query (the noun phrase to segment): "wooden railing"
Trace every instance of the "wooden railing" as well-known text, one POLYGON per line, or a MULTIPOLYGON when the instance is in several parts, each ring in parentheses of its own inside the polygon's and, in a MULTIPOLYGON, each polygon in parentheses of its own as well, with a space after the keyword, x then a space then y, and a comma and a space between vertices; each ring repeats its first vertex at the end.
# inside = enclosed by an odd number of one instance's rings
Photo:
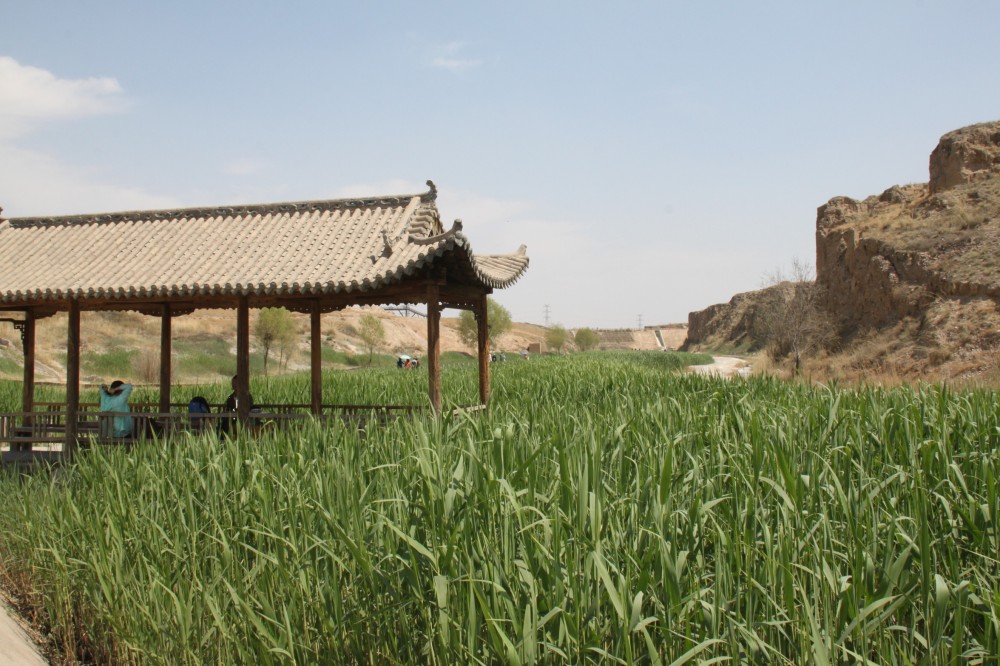
MULTIPOLYGON (((323 405, 321 415, 312 415, 309 403, 291 404, 262 404, 254 408, 245 422, 240 423, 235 412, 222 412, 222 405, 210 405, 213 411, 207 414, 187 412, 188 403, 171 404, 172 411, 164 413, 158 411, 158 405, 151 403, 134 403, 129 413, 98 412, 96 403, 81 404, 77 420, 78 444, 84 448, 95 445, 116 444, 130 446, 138 442, 165 440, 186 433, 197 435, 215 433, 223 437, 238 433, 260 434, 266 431, 284 430, 308 423, 319 423, 326 427, 346 427, 363 431, 371 425, 383 425, 402 417, 431 413, 430 406, 337 404, 323 405), (132 417, 132 428, 127 437, 115 437, 113 420, 124 416, 132 417)), ((32 412, 0 413, 0 454, 4 463, 29 464, 40 461, 59 462, 66 436, 65 403, 40 402, 35 405, 42 409, 32 412)), ((482 410, 482 405, 455 409, 472 413, 482 410)))
MULTIPOLYGON (((430 408, 426 406, 408 405, 375 405, 353 404, 325 404, 320 406, 323 414, 331 414, 379 412, 415 414, 428 412, 430 408)), ((262 403, 253 405, 255 409, 271 413, 311 413, 311 403, 262 403)), ((65 409, 65 402, 34 402, 35 408, 41 413, 62 413, 65 409)), ((159 403, 129 403, 131 415, 159 412, 159 403)), ((99 404, 93 401, 79 404, 79 412, 99 412, 99 404)), ((170 403, 171 412, 187 413, 189 403, 170 403)), ((209 403, 212 413, 223 413, 225 405, 221 403, 209 403)))

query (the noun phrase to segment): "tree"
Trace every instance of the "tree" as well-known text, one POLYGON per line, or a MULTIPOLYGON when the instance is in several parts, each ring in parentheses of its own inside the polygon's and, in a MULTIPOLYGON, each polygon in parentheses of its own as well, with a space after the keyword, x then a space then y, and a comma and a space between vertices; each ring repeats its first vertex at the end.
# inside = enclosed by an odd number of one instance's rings
POLYGON ((264 371, 267 375, 267 365, 270 349, 277 342, 281 340, 287 340, 290 336, 294 336, 294 322, 288 309, 282 308, 261 308, 258 313, 257 324, 254 331, 254 335, 263 348, 264 371))
POLYGON ((293 326, 288 329, 284 335, 279 336, 276 342, 279 353, 279 363, 284 370, 287 370, 287 365, 297 348, 298 344, 299 332, 293 321, 293 326))
POLYGON ((588 351, 596 348, 600 342, 600 336, 594 330, 587 328, 582 328, 576 331, 574 342, 581 351, 588 351))
MULTIPOLYGON (((492 298, 487 298, 488 336, 491 349, 496 349, 500 338, 512 327, 511 315, 508 310, 492 298)), ((474 349, 477 347, 478 335, 478 329, 475 317, 471 311, 463 310, 460 315, 459 319, 458 334, 463 343, 474 349)))
POLYGON ((793 262, 791 279, 786 279, 780 270, 765 277, 765 283, 770 283, 761 292, 761 298, 754 314, 753 333, 756 342, 766 346, 771 357, 776 360, 792 355, 796 374, 800 369, 802 357, 833 343, 836 337, 835 326, 832 319, 822 304, 822 288, 814 281, 812 267, 796 258, 793 262))
POLYGON ((360 319, 359 329, 358 334, 368 351, 369 355, 368 365, 371 366, 374 352, 376 348, 380 348, 384 343, 386 335, 383 325, 380 319, 370 314, 365 314, 360 319))
POLYGON ((546 330, 545 337, 546 345, 551 349, 557 352, 561 352, 563 348, 569 340, 569 335, 566 329, 561 324, 556 324, 546 330))

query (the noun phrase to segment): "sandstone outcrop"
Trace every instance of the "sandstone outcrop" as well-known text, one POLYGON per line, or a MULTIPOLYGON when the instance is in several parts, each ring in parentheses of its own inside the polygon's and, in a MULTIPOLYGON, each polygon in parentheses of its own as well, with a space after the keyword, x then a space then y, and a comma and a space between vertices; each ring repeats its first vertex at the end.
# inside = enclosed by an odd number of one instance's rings
POLYGON ((716 304, 702 310, 689 313, 687 337, 684 348, 689 349, 694 345, 702 345, 714 340, 727 344, 739 345, 745 342, 752 327, 752 318, 748 316, 746 302, 752 298, 753 291, 735 295, 728 303, 716 304))
POLYGON ((907 317, 920 317, 935 299, 977 297, 1000 298, 1000 255, 991 249, 1000 243, 1000 122, 977 124, 944 135, 930 157, 930 185, 893 186, 881 194, 861 201, 838 196, 818 208, 816 223, 817 281, 824 290, 826 306, 845 332, 889 326, 907 317))
MULTIPOLYGON (((1000 359, 1000 122, 990 122, 959 129, 943 136, 929 158, 929 183, 890 187, 880 194, 860 200, 839 196, 818 207, 816 221, 816 281, 825 307, 844 341, 847 355, 854 340, 868 340, 879 331, 909 331, 911 346, 892 344, 899 349, 909 348, 909 361, 960 358, 967 362, 962 373, 975 364, 967 359, 977 355, 1000 359)), ((748 346, 748 332, 753 331, 753 291, 735 296, 732 301, 689 314, 688 346, 728 344, 748 346)), ((921 363, 912 363, 904 372, 920 372, 921 363)))
POLYGON ((970 126, 945 134, 931 154, 929 168, 930 173, 929 192, 933 194, 982 178, 988 178, 1000 175, 1000 122, 990 122, 970 126))
POLYGON ((768 287, 764 289, 736 294, 729 302, 713 305, 703 310, 689 313, 688 321, 687 338, 682 348, 688 350, 701 346, 731 346, 751 350, 759 348, 763 342, 757 338, 760 328, 757 319, 760 312, 759 305, 769 298, 769 293, 776 287, 768 287))

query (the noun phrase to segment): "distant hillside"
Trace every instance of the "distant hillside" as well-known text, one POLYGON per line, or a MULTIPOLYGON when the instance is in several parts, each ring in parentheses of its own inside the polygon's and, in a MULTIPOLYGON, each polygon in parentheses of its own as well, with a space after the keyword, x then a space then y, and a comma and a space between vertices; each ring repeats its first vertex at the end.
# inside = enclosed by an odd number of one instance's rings
MULTIPOLYGON (((929 183, 895 186, 861 201, 837 196, 818 209, 816 224, 816 283, 823 295, 823 304, 838 330, 840 347, 815 362, 816 368, 834 375, 860 376, 873 371, 895 374, 903 378, 996 377, 1000 344, 1000 121, 970 126, 944 135, 930 157, 929 183)), ((753 319, 754 291, 736 297, 729 303, 690 314, 688 347, 725 343, 747 346, 746 326, 731 326, 731 322, 753 319)))
POLYGON ((650 326, 639 329, 591 329, 600 336, 599 350, 676 350, 682 345, 686 336, 686 326, 674 324, 650 326))
MULTIPOLYGON (((81 378, 86 383, 98 383, 119 377, 139 382, 154 382, 158 379, 159 356, 159 319, 128 312, 83 312, 81 319, 81 378)), ((230 377, 235 369, 235 311, 204 310, 175 318, 172 325, 174 381, 183 382, 215 381, 230 377)), ((377 307, 351 308, 322 316, 324 366, 330 368, 356 366, 367 351, 358 334, 360 318, 367 313, 380 318, 386 333, 386 342, 379 352, 385 354, 406 354, 421 357, 426 354, 426 319, 418 317, 401 317, 377 307)), ((66 341, 66 319, 64 314, 38 321, 36 353, 36 376, 38 381, 63 382, 65 377, 66 341)), ((272 348, 268 365, 269 374, 307 369, 309 361, 308 317, 294 314, 300 335, 285 364, 280 351, 272 348)), ((20 339, 9 323, 0 327, 0 377, 21 378, 23 360, 20 339)), ((500 348, 509 351, 519 350, 544 340, 545 327, 515 322, 510 332, 501 338, 500 348)), ((475 352, 460 341, 457 331, 458 318, 443 318, 441 333, 442 351, 469 354, 475 352)), ((252 370, 262 372, 262 354, 251 337, 252 370)), ((251 312, 251 330, 256 316, 251 312)))

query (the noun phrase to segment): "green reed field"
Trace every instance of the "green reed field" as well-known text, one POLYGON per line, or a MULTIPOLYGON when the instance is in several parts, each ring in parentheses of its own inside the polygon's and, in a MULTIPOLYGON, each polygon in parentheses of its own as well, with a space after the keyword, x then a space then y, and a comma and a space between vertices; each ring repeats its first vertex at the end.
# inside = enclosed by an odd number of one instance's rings
MULTIPOLYGON (((676 373, 677 354, 602 353, 509 362, 494 367, 492 410, 476 417, 416 418, 358 432, 309 426, 301 432, 228 442, 193 438, 125 450, 96 449, 61 474, 0 478, 0 561, 8 585, 30 592, 51 632, 72 658, 150 664, 560 664, 736 664, 997 664, 1000 627, 1000 418, 995 391, 812 388, 766 379, 728 381, 676 373)), ((327 402, 425 402, 425 374, 378 369, 328 375, 327 402)), ((446 399, 469 403, 475 395, 475 367, 445 368, 446 399)), ((305 400, 307 379, 253 385, 259 402, 305 400)), ((17 384, 5 399, 16 409, 17 384)))

